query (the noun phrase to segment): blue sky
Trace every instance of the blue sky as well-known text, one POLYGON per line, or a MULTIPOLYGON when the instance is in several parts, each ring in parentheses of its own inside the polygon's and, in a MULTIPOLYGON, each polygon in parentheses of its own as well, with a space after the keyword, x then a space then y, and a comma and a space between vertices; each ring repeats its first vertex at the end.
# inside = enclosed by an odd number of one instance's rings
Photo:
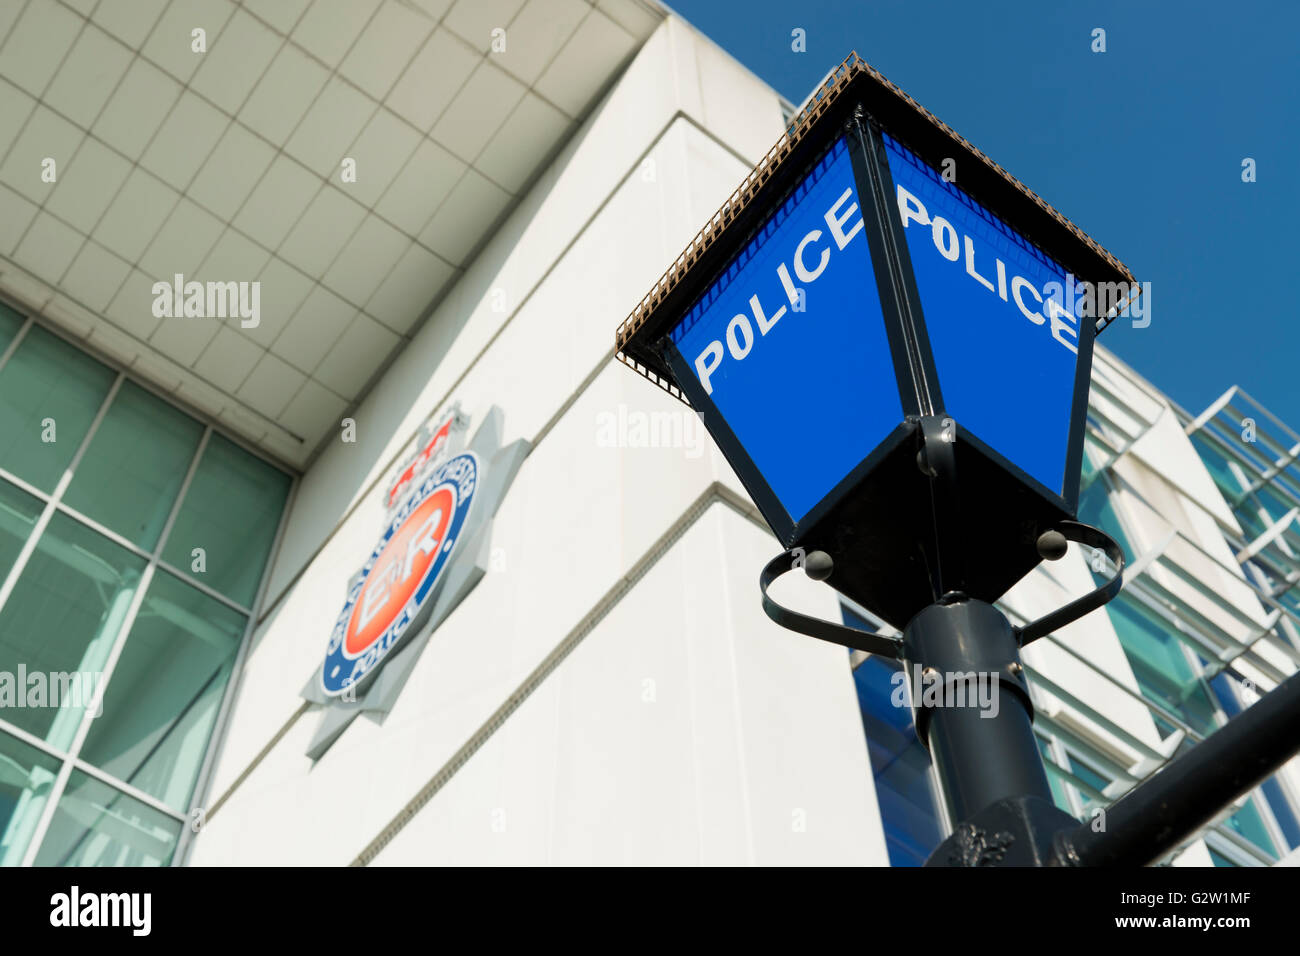
POLYGON ((1236 383, 1300 432, 1300 310, 1290 287, 1300 254, 1300 53, 1300 4, 1290 0, 1020 2, 940 0, 784 0, 671 0, 672 7, 791 101, 798 103, 852 49, 1125 261, 1139 280, 1152 282, 1151 325, 1138 329, 1121 319, 1099 340, 1189 411, 1198 412, 1236 383), (1106 29, 1106 53, 1091 52, 1093 28, 1106 29), (806 31, 807 53, 791 51, 791 30, 806 31), (1257 182, 1242 183, 1242 160, 1255 159, 1257 182))

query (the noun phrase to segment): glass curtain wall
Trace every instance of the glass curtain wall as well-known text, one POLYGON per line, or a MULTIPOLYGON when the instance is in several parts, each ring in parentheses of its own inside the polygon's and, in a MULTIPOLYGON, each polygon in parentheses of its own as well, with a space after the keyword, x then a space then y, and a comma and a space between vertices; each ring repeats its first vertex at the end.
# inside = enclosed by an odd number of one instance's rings
MULTIPOLYGON (((1137 577, 1106 609, 1144 698, 1150 703, 1152 716, 1162 737, 1167 739, 1177 731, 1191 732, 1196 740, 1206 737, 1241 710, 1235 686, 1240 680, 1231 670, 1214 668, 1185 642, 1177 609, 1161 608, 1144 594, 1144 576, 1137 577)), ((1293 808, 1275 777, 1243 800, 1238 809, 1204 834, 1217 865, 1258 865, 1261 859, 1274 861, 1299 844, 1300 829, 1293 808)), ((1109 478, 1101 473, 1080 497, 1080 519, 1103 529, 1121 544, 1130 563, 1136 556, 1120 516, 1115 508, 1109 478)), ((1077 766, 1062 764, 1060 750, 1052 752, 1057 771, 1077 772, 1077 766)))
POLYGON ((167 865, 190 816, 193 793, 288 496, 291 477, 28 319, 0 304, 0 865, 167 865))

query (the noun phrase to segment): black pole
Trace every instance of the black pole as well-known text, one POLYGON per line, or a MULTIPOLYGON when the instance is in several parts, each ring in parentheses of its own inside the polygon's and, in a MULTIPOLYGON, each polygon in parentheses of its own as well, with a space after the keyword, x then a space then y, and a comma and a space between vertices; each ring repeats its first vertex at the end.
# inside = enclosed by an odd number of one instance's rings
POLYGON ((1296 673, 1201 742, 1111 805, 1098 821, 1104 828, 1094 831, 1094 823, 1084 823, 1062 834, 1057 845, 1058 862, 1068 866, 1141 866, 1157 860, 1195 832, 1237 797, 1268 777, 1300 749, 1300 672, 1296 673))
POLYGON ((918 735, 933 757, 951 822, 960 823, 998 800, 1028 796, 1053 799, 1032 729, 1032 711, 1015 634, 1006 618, 990 604, 957 596, 944 603, 933 604, 918 614, 904 629, 903 653, 908 679, 913 689, 913 707, 918 735))

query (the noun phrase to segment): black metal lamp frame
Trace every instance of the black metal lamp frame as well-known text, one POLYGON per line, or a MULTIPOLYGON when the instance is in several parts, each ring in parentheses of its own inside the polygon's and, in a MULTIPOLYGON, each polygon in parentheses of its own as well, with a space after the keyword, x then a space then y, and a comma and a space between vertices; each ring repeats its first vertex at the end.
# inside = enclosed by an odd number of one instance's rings
MULTIPOLYGON (((785 551, 768 562, 760 576, 763 609, 774 622, 790 630, 856 650, 898 660, 936 676, 945 691, 964 681, 995 674, 993 719, 970 706, 958 706, 913 700, 914 723, 934 762, 953 832, 931 855, 926 866, 1139 866, 1155 862, 1186 840, 1235 798, 1259 784, 1300 750, 1300 672, 1288 679, 1187 753, 1144 781, 1093 820, 1082 823, 1055 807, 1032 729, 1033 709, 1018 649, 1102 606, 1120 593, 1125 559, 1119 545, 1101 530, 1076 521, 1062 521, 1055 532, 1063 539, 1104 551, 1115 565, 1112 576, 1089 593, 1024 626, 1014 628, 994 606, 957 592, 947 592, 907 623, 900 638, 815 618, 779 604, 768 591, 779 576, 800 567, 816 581, 828 578, 832 559, 822 552, 785 551)), ((1038 543, 1046 558, 1060 558, 1065 550, 1049 531, 1038 543)))

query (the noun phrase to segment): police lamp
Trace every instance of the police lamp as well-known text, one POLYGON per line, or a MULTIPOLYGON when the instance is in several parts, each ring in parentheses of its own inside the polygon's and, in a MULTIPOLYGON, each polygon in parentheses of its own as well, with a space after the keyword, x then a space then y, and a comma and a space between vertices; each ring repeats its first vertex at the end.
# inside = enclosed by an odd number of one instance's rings
POLYGON ((916 728, 934 758, 950 821, 960 825, 930 859, 934 864, 1043 863, 1055 858, 1054 837, 1076 823, 1054 807, 1031 726, 1032 711, 1019 648, 1111 599, 1122 586, 1123 553, 1106 534, 1076 521, 1094 338, 1137 292, 1134 276, 1125 266, 1012 176, 853 54, 826 81, 766 155, 619 327, 615 341, 619 359, 696 410, 785 550, 759 576, 765 610, 778 623, 804 634, 900 660, 933 676, 977 674, 997 685, 998 716, 913 699, 916 728), (1039 621, 1014 629, 992 603, 1042 560, 1063 557, 1069 540, 1108 554, 1114 571, 1103 585, 1039 621), (831 586, 901 632, 901 639, 815 619, 783 607, 767 594, 775 578, 798 567, 831 586), (974 848, 961 842, 990 825, 1014 835, 1014 847, 974 848))
POLYGON ((1131 288, 1133 275, 1109 253, 854 55, 835 72, 774 147, 617 331, 618 357, 695 408, 782 544, 831 556, 830 584, 898 629, 948 591, 992 602, 1041 560, 1040 537, 1050 550, 1076 512, 1092 351, 1099 324, 1096 291, 1131 288))

